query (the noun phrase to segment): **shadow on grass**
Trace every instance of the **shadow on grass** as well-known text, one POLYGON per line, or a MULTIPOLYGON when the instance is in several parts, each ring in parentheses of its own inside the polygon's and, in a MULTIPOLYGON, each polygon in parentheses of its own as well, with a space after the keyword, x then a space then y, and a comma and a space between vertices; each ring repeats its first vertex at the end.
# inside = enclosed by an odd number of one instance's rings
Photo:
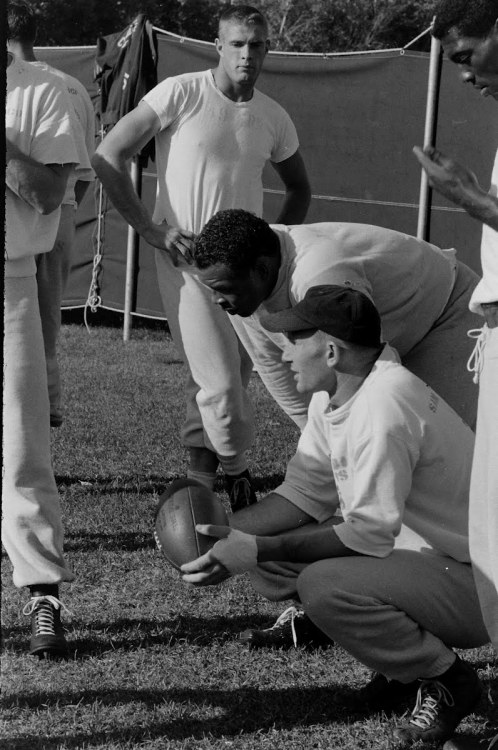
MULTIPOLYGON (((65 623, 70 651, 69 660, 79 661, 103 655, 113 651, 135 651, 153 646, 173 646, 178 643, 199 646, 221 645, 238 640, 239 633, 248 628, 259 628, 268 626, 268 616, 254 615, 232 617, 222 616, 206 618, 193 616, 180 616, 170 619, 155 619, 151 620, 124 618, 108 621, 92 622, 91 626, 81 625, 74 621, 69 625, 65 623), (90 631, 89 637, 72 637, 71 630, 76 631, 84 628, 90 631)), ((27 630, 25 626, 15 626, 8 628, 2 628, 4 649, 25 653, 26 645, 25 641, 27 630), (22 644, 18 641, 22 635, 22 644)), ((247 648, 242 643, 241 648, 247 648)))
MULTIPOLYGON (((156 475, 144 476, 135 475, 123 476, 89 477, 62 475, 56 475, 55 479, 59 489, 75 487, 83 492, 94 493, 98 495, 121 492, 140 492, 140 494, 160 494, 175 480, 184 478, 183 474, 170 477, 156 475)), ((253 476, 252 482, 256 491, 262 493, 270 492, 282 483, 285 475, 281 473, 274 473, 263 477, 253 476)), ((224 480, 222 475, 217 478, 215 490, 221 493, 224 489, 224 480)))
POLYGON ((66 532, 65 537, 64 546, 65 552, 88 552, 98 550, 131 552, 148 549, 157 549, 152 533, 153 519, 151 515, 151 532, 120 532, 113 534, 109 533, 89 532, 66 532))
MULTIPOLYGON (((334 684, 329 687, 307 688, 259 689, 255 687, 245 687, 225 690, 204 688, 175 688, 160 690, 88 690, 70 695, 66 692, 40 692, 36 696, 19 694, 11 704, 14 708, 44 708, 72 706, 77 702, 79 710, 96 702, 103 706, 116 706, 141 702, 151 707, 162 704, 174 711, 176 703, 183 716, 169 721, 145 722, 139 727, 118 728, 91 734, 93 746, 104 746, 114 741, 140 739, 154 739, 162 736, 169 739, 199 739, 208 734, 212 737, 237 735, 243 732, 262 731, 328 723, 334 720, 334 696, 338 689, 334 684), (200 720, 191 716, 197 709, 217 708, 217 716, 200 720)), ((64 742, 64 747, 81 747, 90 737, 84 734, 65 735, 60 737, 50 737, 50 743, 64 742)), ((31 747, 41 747, 37 742, 40 738, 32 735, 10 740, 9 750, 24 747, 23 742, 32 741, 31 747)), ((10 707, 10 702, 7 698, 3 703, 6 708, 10 707)))
POLYGON ((12 701, 12 708, 43 708, 49 712, 55 705, 59 711, 65 706, 72 709, 76 703, 79 709, 98 703, 101 711, 103 706, 115 707, 141 703, 151 707, 160 706, 167 711, 180 713, 181 717, 164 721, 144 720, 138 726, 122 726, 91 733, 77 733, 43 738, 30 734, 9 741, 9 750, 56 747, 61 743, 67 748, 83 747, 91 740, 92 746, 106 746, 116 742, 149 741, 163 737, 165 742, 169 740, 199 740, 208 736, 213 739, 240 736, 247 734, 290 730, 295 727, 327 725, 343 726, 347 731, 355 720, 360 720, 362 715, 345 709, 342 698, 346 690, 333 683, 327 687, 267 689, 244 687, 232 689, 186 688, 178 687, 162 690, 88 690, 70 695, 66 692, 43 692, 35 696, 21 694, 12 701), (197 711, 205 712, 211 708, 217 715, 201 720, 192 715, 197 711))

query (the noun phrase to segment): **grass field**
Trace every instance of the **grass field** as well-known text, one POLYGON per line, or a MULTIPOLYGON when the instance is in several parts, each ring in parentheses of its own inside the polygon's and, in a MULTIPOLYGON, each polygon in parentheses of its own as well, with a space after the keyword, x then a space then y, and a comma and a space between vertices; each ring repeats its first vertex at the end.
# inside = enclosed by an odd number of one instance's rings
MULTIPOLYGON (((75 583, 62 587, 62 599, 72 614, 64 616, 73 656, 66 662, 39 662, 26 654, 29 620, 20 614, 27 594, 12 587, 10 562, 4 556, 2 568, 3 591, 2 720, 0 739, 5 750, 100 748, 201 749, 266 750, 378 750, 392 747, 391 734, 398 717, 347 711, 346 697, 365 683, 369 672, 341 649, 250 652, 236 641, 240 630, 272 621, 284 607, 259 599, 243 575, 211 590, 187 588, 156 551, 151 535, 153 513, 159 495, 172 479, 185 475, 186 458, 178 439, 183 410, 183 367, 162 325, 138 327, 128 345, 122 343, 119 327, 93 326, 90 336, 82 325, 64 324, 61 337, 61 360, 65 385, 66 421, 53 435, 54 466, 63 506, 67 556, 76 575, 75 583)), ((259 494, 277 486, 298 437, 295 428, 271 401, 255 375, 251 387, 260 432, 249 460, 259 494)), ((486 692, 476 712, 461 725, 461 733, 482 739, 498 731, 498 669, 490 646, 465 653, 482 677, 486 692)))

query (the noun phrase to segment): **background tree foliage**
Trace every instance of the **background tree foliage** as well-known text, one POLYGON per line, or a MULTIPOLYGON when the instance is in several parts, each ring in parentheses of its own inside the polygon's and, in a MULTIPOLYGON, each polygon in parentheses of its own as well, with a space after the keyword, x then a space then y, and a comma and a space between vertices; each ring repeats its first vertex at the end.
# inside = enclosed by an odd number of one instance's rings
MULTIPOLYGON (((434 0, 253 0, 252 4, 261 9, 268 18, 271 29, 272 49, 305 52, 326 52, 377 49, 404 46, 429 26, 433 14, 434 0)), ((154 25, 177 34, 212 42, 216 36, 217 20, 221 11, 229 5, 225 0, 107 0, 31 0, 39 15, 39 27, 38 44, 42 46, 93 45, 99 36, 109 34, 124 28, 138 13, 144 12, 154 25)), ((427 49, 428 41, 427 37, 414 48, 427 49)))

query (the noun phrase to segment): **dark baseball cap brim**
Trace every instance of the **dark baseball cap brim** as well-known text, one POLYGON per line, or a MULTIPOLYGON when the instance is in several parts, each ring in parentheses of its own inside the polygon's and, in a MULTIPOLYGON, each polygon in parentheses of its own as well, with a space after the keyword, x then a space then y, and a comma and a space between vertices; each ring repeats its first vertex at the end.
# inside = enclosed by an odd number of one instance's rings
POLYGON ((308 330, 318 330, 317 323, 310 320, 304 315, 300 313, 299 308, 290 308, 265 316, 260 319, 261 325, 267 330, 271 332, 292 332, 308 330))

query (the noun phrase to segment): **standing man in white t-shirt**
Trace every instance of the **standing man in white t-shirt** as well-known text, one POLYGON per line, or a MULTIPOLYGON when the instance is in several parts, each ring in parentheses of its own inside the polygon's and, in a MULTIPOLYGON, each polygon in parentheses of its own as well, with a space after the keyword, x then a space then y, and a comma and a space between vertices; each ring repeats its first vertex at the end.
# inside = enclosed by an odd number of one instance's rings
POLYGON ((297 304, 261 318, 263 328, 286 337, 284 358, 291 365, 298 392, 312 394, 309 417, 282 484, 260 502, 231 516, 230 527, 201 525, 197 531, 220 539, 207 554, 182 566, 184 581, 196 585, 214 585, 234 574, 248 571, 255 591, 272 600, 297 599, 313 626, 377 674, 357 697, 357 705, 387 710, 411 697, 416 707, 393 733, 404 745, 446 740, 477 703, 482 691, 476 671, 456 655, 454 648, 475 648, 487 642, 487 633, 480 614, 468 549, 468 493, 474 434, 438 394, 400 364, 397 353, 381 341, 381 317, 367 295, 349 286, 321 285, 311 287, 297 304))
POLYGON ((224 470, 233 509, 255 502, 245 455, 253 440, 253 414, 246 390, 253 365, 240 344, 225 313, 211 305, 208 292, 199 283, 189 261, 194 237, 215 212, 224 208, 241 207, 261 216, 263 204, 262 171, 269 160, 284 183, 285 199, 277 221, 296 225, 304 220, 310 200, 310 189, 293 122, 280 105, 254 88, 269 47, 267 22, 259 11, 248 5, 231 6, 221 15, 216 46, 220 61, 215 69, 168 78, 146 95, 139 106, 112 129, 97 150, 93 164, 112 202, 129 224, 156 250, 156 266, 163 305, 175 343, 182 352, 189 368, 186 390, 188 415, 181 436, 190 453, 189 475, 212 487, 219 462, 224 470), (157 200, 152 218, 134 191, 126 164, 152 138, 156 138, 157 172, 157 200))
MULTIPOLYGON (((475 348, 475 379, 479 384, 478 414, 470 500, 470 549, 483 615, 494 647, 498 651, 498 153, 495 161, 489 193, 482 189, 473 173, 434 149, 421 150, 415 147, 415 154, 428 174, 431 185, 449 199, 466 210, 469 215, 483 223, 481 258, 483 276, 471 299, 470 309, 484 317, 484 323, 475 348)), ((490 96, 498 101, 498 3, 494 0, 442 0, 435 9, 436 16, 433 33, 440 40, 448 58, 460 67, 463 80, 471 84, 484 96, 490 96)))
POLYGON ((2 541, 11 561, 15 587, 29 587, 31 597, 24 610, 31 618, 30 654, 41 656, 65 655, 67 646, 60 619, 59 583, 73 581, 73 574, 64 558, 60 504, 51 461, 48 391, 43 339, 36 283, 36 255, 51 252, 58 229, 61 205, 69 176, 80 159, 71 124, 71 104, 65 91, 53 85, 52 77, 7 53, 6 142, 6 223, 4 313, 3 472, 2 495, 2 541))
POLYGON ((58 232, 51 252, 38 255, 37 261, 37 276, 38 294, 43 331, 49 395, 51 426, 56 427, 62 425, 61 381, 57 353, 57 342, 60 330, 62 299, 71 266, 75 232, 75 212, 94 176, 89 160, 93 156, 95 141, 95 127, 93 106, 87 90, 79 80, 36 59, 33 47, 35 42, 37 29, 36 17, 31 6, 22 0, 8 0, 8 48, 17 59, 30 63, 43 70, 49 76, 54 76, 57 84, 66 87, 72 106, 72 124, 83 158, 71 173, 69 177, 62 205, 58 232))

